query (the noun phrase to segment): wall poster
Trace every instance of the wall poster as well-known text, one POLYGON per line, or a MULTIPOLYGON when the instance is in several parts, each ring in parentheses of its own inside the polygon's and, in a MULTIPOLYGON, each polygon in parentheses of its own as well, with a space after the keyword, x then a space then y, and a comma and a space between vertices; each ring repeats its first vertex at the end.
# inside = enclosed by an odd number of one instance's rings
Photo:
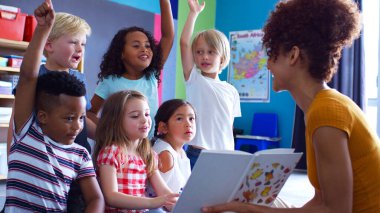
POLYGON ((262 47, 262 40, 263 34, 262 30, 249 30, 247 31, 240 31, 230 32, 229 39, 231 47, 231 57, 228 69, 228 82, 234 86, 238 90, 241 102, 270 102, 270 74, 267 68, 267 56, 265 51, 262 47))

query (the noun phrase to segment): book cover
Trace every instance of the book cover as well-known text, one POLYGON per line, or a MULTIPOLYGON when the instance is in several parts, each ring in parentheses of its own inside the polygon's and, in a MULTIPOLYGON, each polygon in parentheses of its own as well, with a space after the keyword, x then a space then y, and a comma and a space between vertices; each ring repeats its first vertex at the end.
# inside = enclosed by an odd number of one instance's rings
POLYGON ((271 149, 257 152, 253 154, 241 151, 216 151, 206 150, 202 151, 188 181, 173 210, 174 213, 191 213, 200 212, 201 207, 232 201, 249 202, 261 205, 271 205, 298 162, 303 153, 294 153, 294 149, 271 149))

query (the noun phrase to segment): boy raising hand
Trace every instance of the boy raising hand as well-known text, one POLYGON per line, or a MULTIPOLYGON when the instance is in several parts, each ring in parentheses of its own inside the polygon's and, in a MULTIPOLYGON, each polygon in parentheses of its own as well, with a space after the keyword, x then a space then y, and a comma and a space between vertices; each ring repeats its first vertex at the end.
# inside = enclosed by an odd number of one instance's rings
POLYGON ((26 51, 20 70, 20 74, 14 108, 14 130, 10 153, 8 161, 9 169, 7 182, 5 212, 31 211, 36 212, 65 212, 67 207, 67 197, 71 182, 77 179, 81 187, 86 203, 86 212, 104 212, 104 200, 96 179, 91 157, 87 150, 81 146, 73 143, 76 137, 82 129, 85 116, 86 101, 84 96, 86 91, 83 83, 73 76, 65 72, 50 72, 38 78, 40 63, 43 49, 54 22, 55 15, 51 0, 47 0, 35 10, 37 25, 32 39, 26 51))

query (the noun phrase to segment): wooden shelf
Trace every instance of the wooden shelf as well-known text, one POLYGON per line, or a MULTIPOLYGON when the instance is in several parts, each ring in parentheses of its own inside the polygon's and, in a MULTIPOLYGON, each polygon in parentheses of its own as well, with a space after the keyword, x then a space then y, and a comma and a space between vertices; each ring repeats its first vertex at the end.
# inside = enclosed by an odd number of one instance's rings
POLYGON ((0 71, 9 72, 19 73, 20 72, 20 68, 6 67, 4 67, 0 66, 0 71))
POLYGON ((0 123, 0 128, 8 128, 9 126, 9 124, 7 123, 0 123))
POLYGON ((27 46, 28 48, 29 43, 27 42, 21 41, 17 41, 5 39, 1 39, 0 37, 0 47, 5 48, 17 50, 26 50, 27 46))
POLYGON ((0 94, 0 99, 14 99, 14 95, 12 95, 0 94))

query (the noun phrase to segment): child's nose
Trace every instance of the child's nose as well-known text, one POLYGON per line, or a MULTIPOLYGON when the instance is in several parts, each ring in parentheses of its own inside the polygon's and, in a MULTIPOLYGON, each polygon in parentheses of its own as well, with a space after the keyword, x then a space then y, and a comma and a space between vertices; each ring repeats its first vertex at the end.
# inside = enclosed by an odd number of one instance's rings
POLYGON ((143 116, 142 119, 143 124, 144 123, 149 122, 147 121, 151 118, 148 116, 143 116))
POLYGON ((76 51, 78 52, 82 52, 84 48, 82 45, 78 44, 77 46, 76 44, 76 51))
POLYGON ((185 127, 191 127, 192 126, 192 122, 189 120, 187 120, 185 125, 187 126, 185 127))
POLYGON ((73 120, 72 129, 76 130, 80 130, 83 126, 83 122, 79 119, 78 119, 74 121, 73 120))
POLYGON ((144 52, 146 52, 150 49, 148 48, 144 46, 143 45, 142 50, 144 52))

